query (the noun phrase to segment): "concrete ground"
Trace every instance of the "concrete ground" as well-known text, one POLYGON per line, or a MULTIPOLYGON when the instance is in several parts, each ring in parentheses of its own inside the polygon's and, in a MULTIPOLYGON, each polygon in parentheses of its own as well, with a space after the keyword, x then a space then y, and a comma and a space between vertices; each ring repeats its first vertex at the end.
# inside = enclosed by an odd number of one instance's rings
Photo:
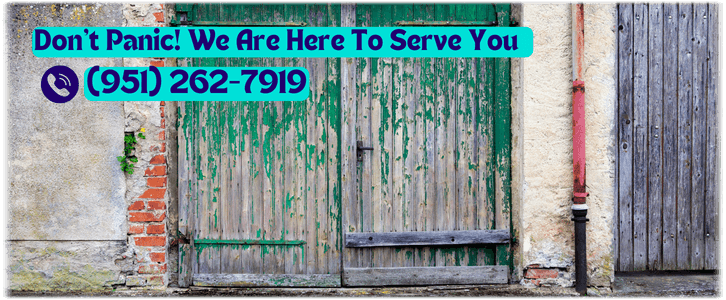
MULTIPOLYGON (((192 287, 187 289, 177 288, 169 288, 165 290, 154 290, 150 291, 127 289, 110 292, 90 293, 53 293, 31 292, 10 292, 9 296, 69 296, 73 295, 94 296, 158 296, 162 297, 169 296, 282 296, 295 297, 316 296, 349 297, 371 296, 375 297, 386 296, 465 296, 469 297, 484 296, 579 296, 572 288, 550 287, 529 288, 516 284, 511 285, 479 285, 457 286, 403 287, 379 288, 210 288, 192 287)), ((718 296, 720 291, 718 275, 706 274, 659 274, 635 273, 626 275, 617 275, 612 288, 589 288, 588 296, 625 297, 642 296, 646 297, 661 296, 718 296)))

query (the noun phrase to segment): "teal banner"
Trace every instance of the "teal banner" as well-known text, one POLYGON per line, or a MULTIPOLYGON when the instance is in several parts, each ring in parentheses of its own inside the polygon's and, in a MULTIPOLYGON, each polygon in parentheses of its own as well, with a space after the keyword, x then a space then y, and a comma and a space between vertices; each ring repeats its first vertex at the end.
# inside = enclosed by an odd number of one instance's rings
POLYGON ((304 101, 310 94, 308 70, 304 68, 286 67, 186 67, 182 68, 170 67, 104 67, 94 66, 85 71, 84 95, 89 101, 304 101))
POLYGON ((529 57, 533 51, 533 31, 526 27, 175 27, 36 27, 33 33, 33 53, 38 57, 529 57))

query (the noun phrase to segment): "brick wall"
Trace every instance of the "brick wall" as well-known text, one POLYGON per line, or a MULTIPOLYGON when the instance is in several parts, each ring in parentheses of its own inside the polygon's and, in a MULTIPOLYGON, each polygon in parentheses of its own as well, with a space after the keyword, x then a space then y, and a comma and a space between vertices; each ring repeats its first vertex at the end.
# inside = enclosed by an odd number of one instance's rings
MULTIPOLYGON (((170 241, 169 230, 168 209, 170 205, 168 169, 166 130, 165 102, 136 102, 128 101, 123 103, 126 116, 126 132, 136 135, 144 131, 145 139, 138 139, 134 155, 139 159, 134 168, 134 173, 127 175, 128 231, 128 243, 133 252, 134 264, 133 272, 126 277, 126 286, 136 288, 165 288, 169 283, 169 248, 170 241)), ((137 27, 162 27, 167 25, 164 4, 124 4, 125 25, 137 27)), ((164 67, 167 61, 162 58, 124 58, 124 67, 149 66, 164 67)))

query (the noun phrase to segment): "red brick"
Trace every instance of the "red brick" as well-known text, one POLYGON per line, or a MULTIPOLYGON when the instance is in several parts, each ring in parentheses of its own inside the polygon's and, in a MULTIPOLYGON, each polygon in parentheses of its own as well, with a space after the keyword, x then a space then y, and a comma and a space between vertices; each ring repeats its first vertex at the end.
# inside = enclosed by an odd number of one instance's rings
POLYGON ((164 128, 165 128, 165 119, 161 119, 161 126, 159 127, 164 128))
POLYGON ((164 155, 159 154, 159 155, 154 156, 150 161, 150 164, 156 165, 165 164, 166 162, 164 155))
POLYGON ((159 265, 155 264, 150 264, 152 265, 144 266, 140 266, 138 272, 138 273, 143 274, 162 274, 166 272, 166 265, 164 264, 159 265))
POLYGON ((156 222, 163 221, 165 218, 165 213, 160 214, 162 215, 157 216, 156 217, 154 213, 148 212, 134 212, 130 213, 130 222, 156 222))
POLYGON ((162 176, 166 175, 166 166, 156 166, 152 168, 146 170, 144 176, 162 176))
POLYGON ((145 205, 143 201, 137 201, 128 207, 128 210, 133 211, 143 210, 145 205))
POLYGON ((166 237, 162 236, 151 236, 149 237, 135 237, 135 245, 138 246, 145 246, 149 247, 158 246, 165 246, 166 241, 166 237))
POLYGON ((160 106, 165 106, 165 101, 160 101, 160 106))
POLYGON ((167 177, 150 177, 152 178, 147 178, 147 185, 150 187, 166 187, 167 177))
POLYGON ((165 140, 165 131, 161 131, 158 136, 158 139, 161 140, 165 140))
POLYGON ((559 274, 558 270, 552 269, 527 269, 527 271, 525 275, 526 278, 536 279, 545 278, 557 278, 558 274, 559 274))
POLYGON ((162 276, 152 276, 148 278, 147 283, 148 285, 153 286, 162 286, 164 285, 164 281, 162 276))
POLYGON ((150 258, 152 262, 165 262, 165 253, 150 253, 150 258))
POLYGON ((148 204, 148 209, 151 210, 161 210, 166 209, 166 207, 165 202, 161 201, 149 201, 148 204))
POLYGON ((147 199, 163 199, 166 189, 148 189, 138 198, 147 199))
POLYGON ((165 225, 163 224, 159 224, 157 225, 149 225, 148 224, 146 233, 149 234, 161 234, 165 233, 165 225))
POLYGON ((155 12, 153 14, 157 22, 164 22, 164 13, 162 12, 155 12))
POLYGON ((144 225, 131 225, 128 232, 131 234, 139 234, 143 233, 144 229, 144 225))
POLYGON ((165 143, 161 143, 161 147, 160 152, 165 152, 165 143))
POLYGON ((159 116, 164 117, 164 107, 160 107, 160 111, 161 115, 159 116))

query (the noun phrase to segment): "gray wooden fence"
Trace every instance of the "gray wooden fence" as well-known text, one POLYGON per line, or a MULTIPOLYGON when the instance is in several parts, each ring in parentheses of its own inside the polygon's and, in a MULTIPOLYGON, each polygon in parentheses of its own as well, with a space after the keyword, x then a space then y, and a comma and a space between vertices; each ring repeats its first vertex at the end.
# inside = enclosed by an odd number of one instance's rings
POLYGON ((619 147, 618 168, 618 200, 616 204, 615 224, 617 228, 615 236, 616 271, 669 270, 710 270, 718 268, 718 183, 719 175, 718 94, 719 4, 618 4, 618 143, 619 147))

